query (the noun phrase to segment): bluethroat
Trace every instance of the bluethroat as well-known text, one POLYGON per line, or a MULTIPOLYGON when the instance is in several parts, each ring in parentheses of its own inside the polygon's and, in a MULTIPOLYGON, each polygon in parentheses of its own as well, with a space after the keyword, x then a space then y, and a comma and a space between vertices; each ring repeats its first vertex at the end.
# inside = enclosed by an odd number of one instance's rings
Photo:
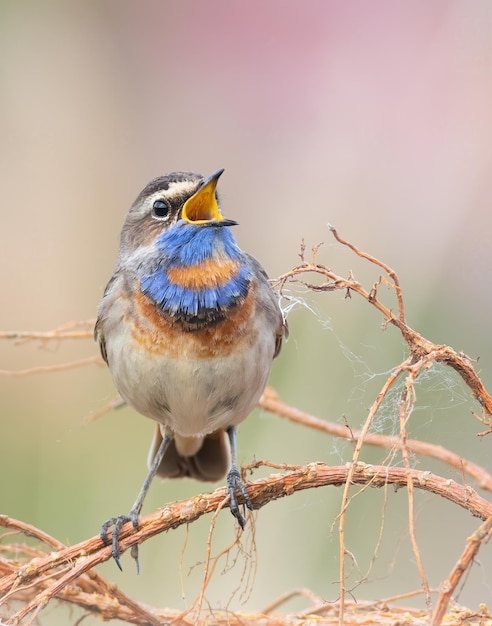
POLYGON ((226 474, 230 509, 242 529, 246 523, 239 505, 240 498, 248 509, 252 506, 237 465, 236 428, 252 411, 265 387, 273 360, 279 353, 287 328, 276 295, 269 285, 266 273, 257 261, 238 247, 231 228, 238 223, 222 216, 216 189, 222 168, 206 178, 191 172, 174 172, 155 179, 143 189, 128 212, 122 230, 116 267, 99 306, 95 337, 121 397, 136 411, 157 422, 148 460, 149 471, 130 513, 109 519, 102 527, 101 538, 109 545, 108 532, 112 528, 112 555, 121 570, 119 537, 123 524, 130 521, 136 529, 144 499, 154 476, 175 478, 190 477, 205 481, 217 481, 226 474))

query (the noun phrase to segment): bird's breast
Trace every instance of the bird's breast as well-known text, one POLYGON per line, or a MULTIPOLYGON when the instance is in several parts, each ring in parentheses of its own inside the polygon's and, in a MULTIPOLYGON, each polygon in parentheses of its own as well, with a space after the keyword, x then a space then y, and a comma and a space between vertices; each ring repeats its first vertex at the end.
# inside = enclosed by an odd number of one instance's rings
POLYGON ((154 300, 141 291, 136 294, 135 300, 136 310, 132 322, 132 336, 139 348, 154 354, 164 354, 172 358, 211 358, 229 355, 233 352, 249 346, 258 339, 254 321, 254 312, 256 301, 255 289, 252 285, 241 305, 231 308, 218 321, 214 320, 191 329, 180 321, 179 317, 165 315, 161 308, 157 306, 154 300))

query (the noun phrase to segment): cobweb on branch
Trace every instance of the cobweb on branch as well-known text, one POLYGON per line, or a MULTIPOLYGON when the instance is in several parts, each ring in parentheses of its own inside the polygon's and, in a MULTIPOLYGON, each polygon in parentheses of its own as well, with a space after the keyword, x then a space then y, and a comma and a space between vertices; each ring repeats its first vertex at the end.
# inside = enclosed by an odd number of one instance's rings
MULTIPOLYGON (((366 418, 369 405, 395 367, 408 356, 408 346, 396 329, 383 326, 379 329, 373 325, 369 337, 364 336, 364 342, 348 344, 337 330, 337 321, 319 307, 320 300, 303 282, 285 284, 282 290, 281 305, 286 319, 292 322, 294 314, 300 310, 307 311, 316 321, 319 328, 331 334, 338 349, 338 353, 349 366, 352 378, 346 401, 346 413, 337 420, 355 430, 360 429, 366 418), (387 336, 391 334, 390 342, 382 341, 381 335, 387 336), (388 366, 384 369, 375 369, 383 363, 388 366)), ((423 368, 414 382, 415 402, 407 427, 409 436, 428 438, 442 414, 461 410, 465 413, 475 410, 479 413, 479 404, 470 397, 469 391, 462 378, 451 368, 434 360, 427 369, 423 368)), ((386 394, 373 419, 370 432, 400 437, 400 405, 406 382, 402 375, 386 394)), ((343 439, 332 438, 330 442, 331 453, 343 463, 351 459, 351 449, 343 439)), ((400 455, 395 455, 391 462, 398 466, 402 463, 400 455)), ((412 466, 418 461, 411 458, 412 466)), ((344 331, 343 336, 351 339, 344 331)))

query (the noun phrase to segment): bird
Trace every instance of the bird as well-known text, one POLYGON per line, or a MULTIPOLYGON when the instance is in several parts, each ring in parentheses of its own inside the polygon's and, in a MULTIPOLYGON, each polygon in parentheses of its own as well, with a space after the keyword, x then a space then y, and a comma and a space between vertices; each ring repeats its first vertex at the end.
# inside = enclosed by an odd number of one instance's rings
MULTIPOLYGON (((243 530, 245 525, 244 507, 253 508, 239 471, 237 459, 237 427, 253 410, 265 388, 272 363, 289 331, 277 296, 270 284, 266 272, 257 260, 238 246, 232 230, 238 223, 223 216, 216 187, 223 170, 219 169, 207 177, 191 172, 176 171, 154 179, 142 190, 129 210, 122 228, 116 265, 99 305, 94 335, 118 391, 123 400, 140 414, 157 422, 148 458, 148 472, 134 504, 128 514, 110 518, 102 526, 100 535, 105 545, 112 545, 112 556, 121 570, 119 538, 123 525, 130 521, 136 530, 144 500, 154 476, 165 478, 191 477, 198 480, 216 482, 225 476, 230 510, 243 530)), ((138 549, 134 548, 132 554, 139 570, 138 549)))

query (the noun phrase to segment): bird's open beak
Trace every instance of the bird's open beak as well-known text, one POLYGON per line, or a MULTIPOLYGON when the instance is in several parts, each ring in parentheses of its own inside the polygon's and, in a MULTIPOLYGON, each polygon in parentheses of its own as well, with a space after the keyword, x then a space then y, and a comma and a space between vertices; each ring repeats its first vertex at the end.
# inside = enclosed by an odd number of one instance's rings
POLYGON ((217 223, 222 226, 237 224, 231 220, 226 220, 221 214, 218 206, 215 192, 219 178, 225 169, 219 169, 208 177, 204 179, 197 190, 185 203, 182 210, 182 219, 193 225, 217 223))

